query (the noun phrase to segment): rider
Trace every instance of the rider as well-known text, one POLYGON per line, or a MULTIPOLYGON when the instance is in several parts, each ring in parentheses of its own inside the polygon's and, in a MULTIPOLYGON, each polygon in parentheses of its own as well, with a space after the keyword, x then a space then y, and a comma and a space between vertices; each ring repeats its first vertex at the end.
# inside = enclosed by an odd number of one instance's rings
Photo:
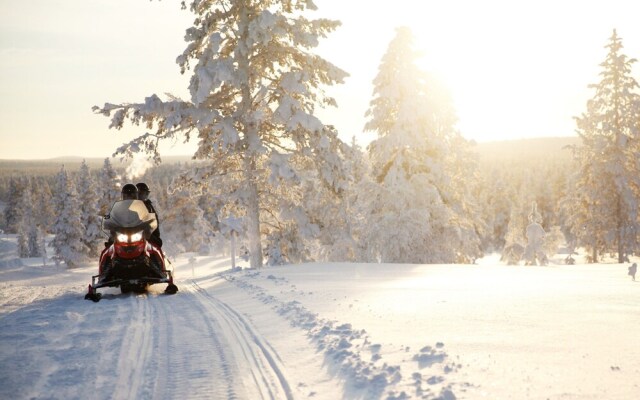
POLYGON ((138 190, 136 186, 132 184, 125 184, 122 188, 121 192, 122 200, 134 200, 138 198, 138 190))
POLYGON ((152 201, 148 198, 150 191, 148 185, 145 183, 141 182, 136 184, 138 199, 144 202, 146 206, 148 211, 155 214, 158 227, 152 232, 150 237, 150 241, 157 245, 158 247, 162 247, 162 240, 160 236, 159 227, 160 224, 158 214, 154 207, 152 201))
MULTIPOLYGON (((137 199, 138 194, 138 190, 136 186, 132 184, 125 184, 121 190, 121 200, 133 200, 137 199)), ((110 235, 108 240, 105 244, 105 247, 109 247, 110 245, 114 243, 114 239, 112 235, 110 235)), ((108 214, 105 218, 109 218, 108 214)))

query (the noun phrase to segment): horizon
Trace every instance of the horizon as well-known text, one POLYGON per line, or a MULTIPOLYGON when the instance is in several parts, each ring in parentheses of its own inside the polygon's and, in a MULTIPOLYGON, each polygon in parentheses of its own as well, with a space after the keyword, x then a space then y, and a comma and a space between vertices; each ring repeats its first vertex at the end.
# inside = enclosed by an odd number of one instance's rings
MULTIPOLYGON (((82 160, 93 161, 103 160, 108 157, 112 162, 125 163, 133 162, 133 158, 126 159, 121 156, 116 157, 108 156, 107 157, 95 156, 64 155, 62 156, 56 156, 45 158, 0 158, 0 162, 75 162, 80 163, 82 160)), ((482 147, 497 144, 514 144, 518 142, 545 141, 562 140, 569 141, 574 140, 578 140, 579 136, 576 135, 572 136, 546 136, 492 140, 478 142, 474 142, 476 146, 482 147)), ((192 159, 193 154, 168 154, 164 155, 160 154, 163 161, 167 159, 171 160, 180 159, 192 159)), ((143 152, 138 160, 148 159, 143 152)))
MULTIPOLYGON (((106 158, 120 162, 130 162, 133 158, 124 158, 121 156, 116 157, 110 156, 90 156, 68 155, 62 155, 60 156, 56 156, 44 158, 0 158, 0 162, 19 161, 33 161, 52 162, 60 160, 68 160, 74 162, 80 162, 84 159, 89 160, 103 160, 106 158)), ((530 137, 503 139, 482 141, 471 141, 478 145, 484 145, 531 141, 537 140, 572 139, 579 139, 579 136, 574 135, 572 136, 548 136, 530 137)), ((183 154, 161 154, 161 158, 190 158, 194 155, 185 153, 183 154)), ((141 158, 148 158, 142 152, 141 158)))

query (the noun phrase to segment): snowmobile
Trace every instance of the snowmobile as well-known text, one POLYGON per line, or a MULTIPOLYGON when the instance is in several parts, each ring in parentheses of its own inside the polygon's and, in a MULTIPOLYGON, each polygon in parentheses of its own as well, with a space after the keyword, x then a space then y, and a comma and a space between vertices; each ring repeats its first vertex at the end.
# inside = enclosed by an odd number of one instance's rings
POLYGON ((114 204, 109 214, 102 219, 102 229, 111 239, 101 253, 99 260, 98 275, 92 276, 92 281, 84 298, 98 303, 102 295, 96 290, 105 287, 119 287, 122 293, 137 292, 144 292, 150 284, 167 283, 165 293, 174 294, 179 290, 173 282, 173 272, 165 268, 165 257, 161 249, 155 244, 149 240, 151 234, 157 227, 157 220, 154 213, 150 213, 142 200, 120 200, 114 204))

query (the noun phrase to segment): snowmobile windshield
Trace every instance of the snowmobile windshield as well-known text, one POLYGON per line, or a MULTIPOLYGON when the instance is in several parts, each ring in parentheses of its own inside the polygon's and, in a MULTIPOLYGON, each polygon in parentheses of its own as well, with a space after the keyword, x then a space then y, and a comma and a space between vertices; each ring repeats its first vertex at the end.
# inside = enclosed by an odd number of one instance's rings
POLYGON ((152 233, 157 227, 157 221, 155 213, 149 213, 147 208, 143 201, 139 200, 123 200, 115 202, 109 214, 109 218, 104 220, 103 227, 106 230, 116 230, 119 228, 135 228, 139 227, 152 233))

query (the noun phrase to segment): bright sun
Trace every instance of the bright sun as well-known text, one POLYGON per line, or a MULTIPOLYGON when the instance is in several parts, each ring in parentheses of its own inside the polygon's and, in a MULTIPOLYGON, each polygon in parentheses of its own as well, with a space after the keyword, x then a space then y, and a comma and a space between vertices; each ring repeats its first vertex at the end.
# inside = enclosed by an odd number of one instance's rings
MULTIPOLYGON (((577 108, 570 102, 584 92, 569 94, 573 84, 585 89, 590 82, 585 78, 575 84, 576 75, 563 61, 577 45, 572 35, 563 33, 564 23, 540 7, 515 5, 510 2, 467 2, 463 10, 458 2, 427 3, 431 14, 419 13, 409 22, 416 39, 416 46, 425 53, 421 65, 425 70, 435 72, 450 90, 460 119, 458 126, 464 136, 481 141, 543 136, 564 136, 573 134, 573 118, 577 108)), ((589 43, 595 51, 601 48, 600 43, 589 43)), ((595 71, 595 61, 584 70, 595 71)), ((590 72, 592 80, 597 78, 594 72, 590 72)))

